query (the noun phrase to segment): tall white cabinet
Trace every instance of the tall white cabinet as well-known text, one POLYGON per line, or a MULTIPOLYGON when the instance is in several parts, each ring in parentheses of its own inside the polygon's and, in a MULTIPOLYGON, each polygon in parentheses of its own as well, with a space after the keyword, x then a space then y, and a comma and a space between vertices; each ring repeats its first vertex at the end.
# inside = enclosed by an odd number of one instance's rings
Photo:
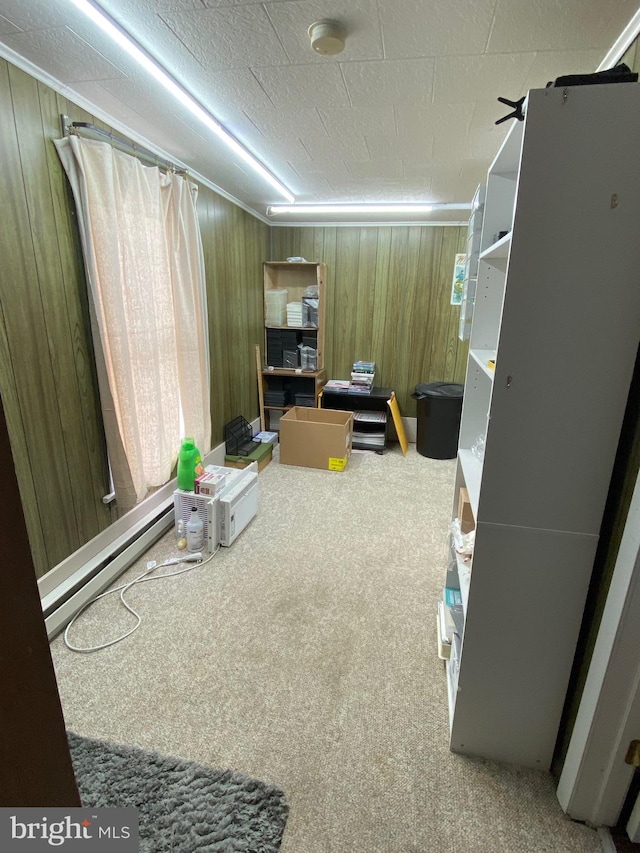
POLYGON ((640 332, 640 85, 630 83, 531 90, 524 122, 514 122, 488 173, 476 296, 461 423, 453 515, 457 515, 459 487, 467 488, 476 526, 472 568, 459 564, 465 627, 447 662, 451 749, 526 766, 548 768, 551 761, 586 596, 640 332), (485 437, 484 458, 473 450, 479 436, 485 437))

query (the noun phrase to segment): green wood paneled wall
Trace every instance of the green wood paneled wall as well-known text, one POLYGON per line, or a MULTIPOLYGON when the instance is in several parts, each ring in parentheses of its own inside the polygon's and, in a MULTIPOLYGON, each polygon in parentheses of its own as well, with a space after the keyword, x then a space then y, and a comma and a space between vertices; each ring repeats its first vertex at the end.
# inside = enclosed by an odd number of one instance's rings
POLYGON ((224 440, 224 425, 240 414, 250 420, 258 416, 258 406, 255 347, 263 341, 263 296, 262 263, 269 255, 269 227, 237 206, 205 187, 201 187, 198 200, 199 218, 204 247, 211 351, 211 390, 212 442, 214 446, 224 440))
POLYGON ((394 389, 403 416, 416 416, 416 404, 411 395, 418 383, 433 381, 464 382, 468 345, 458 339, 459 307, 450 304, 455 254, 465 249, 467 227, 390 226, 386 227, 312 227, 303 228, 271 227, 271 261, 296 256, 327 264, 327 304, 325 346, 325 362, 330 378, 348 378, 354 359, 376 360, 376 384, 394 389))
MULTIPOLYGON (((51 139, 60 138, 60 115, 106 127, 102 122, 7 62, 0 60, 0 151, 0 193, 3 224, 0 233, 0 385, 37 575, 43 574, 115 520, 115 512, 101 502, 110 487, 88 316, 87 290, 71 192, 51 139)), ((202 185, 198 203, 206 266, 212 367, 212 442, 222 442, 224 424, 239 414, 254 418, 258 411, 254 345, 262 340, 262 262, 268 257, 269 227, 202 185)))
MULTIPOLYGON (((71 195, 51 139, 60 137, 60 113, 72 110, 66 100, 6 62, 0 60, 0 147, 3 153, 0 169, 0 203, 3 223, 0 233, 0 385, 36 570, 41 575, 111 523, 111 510, 100 501, 109 490, 102 422, 97 398, 93 353, 90 337, 85 283, 71 195)), ((73 116, 86 122, 92 118, 76 108, 73 116)))

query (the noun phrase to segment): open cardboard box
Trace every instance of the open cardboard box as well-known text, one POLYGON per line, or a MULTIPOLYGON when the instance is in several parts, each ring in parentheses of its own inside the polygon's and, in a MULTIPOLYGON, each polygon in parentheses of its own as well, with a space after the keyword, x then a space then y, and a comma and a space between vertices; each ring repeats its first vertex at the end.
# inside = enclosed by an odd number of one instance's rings
POLYGON ((305 407, 293 407, 280 418, 280 463, 329 470, 344 470, 351 454, 354 416, 352 412, 305 407))

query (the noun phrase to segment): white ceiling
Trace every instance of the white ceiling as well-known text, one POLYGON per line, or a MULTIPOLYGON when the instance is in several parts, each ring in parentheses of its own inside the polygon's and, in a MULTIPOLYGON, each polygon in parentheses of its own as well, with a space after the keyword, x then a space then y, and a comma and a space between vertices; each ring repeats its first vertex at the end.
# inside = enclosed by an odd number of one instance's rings
MULTIPOLYGON (((636 0, 373 0, 100 0, 100 6, 286 185, 300 203, 339 202, 428 202, 450 204, 470 202, 509 124, 493 124, 510 109, 496 101, 498 96, 516 99, 562 74, 593 72, 639 7, 636 0), (332 58, 313 53, 307 33, 310 24, 325 17, 341 21, 348 31, 345 50, 332 58)), ((47 82, 124 133, 169 156, 264 219, 267 206, 285 200, 227 149, 68 0, 0 0, 0 53, 47 82)), ((467 211, 438 210, 419 217, 421 221, 467 220, 467 211)))

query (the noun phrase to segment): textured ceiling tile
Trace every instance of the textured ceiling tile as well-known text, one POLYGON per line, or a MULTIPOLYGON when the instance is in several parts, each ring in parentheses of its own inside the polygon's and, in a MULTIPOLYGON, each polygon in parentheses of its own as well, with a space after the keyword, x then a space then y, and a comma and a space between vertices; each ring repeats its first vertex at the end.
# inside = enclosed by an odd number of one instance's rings
POLYGON ((395 0, 382 4, 380 12, 386 57, 390 59, 452 55, 483 52, 490 32, 495 0, 450 0, 444 3, 426 3, 422 0, 395 0))
POLYGON ((484 131, 479 131, 471 135, 467 155, 468 159, 474 159, 489 165, 493 160, 499 149, 511 124, 506 122, 498 127, 484 131))
POLYGON ((471 140, 469 136, 461 133, 453 136, 436 132, 433 143, 433 161, 438 162, 449 160, 464 160, 468 155, 471 140))
POLYGON ((410 136, 398 134, 379 134, 366 137, 367 147, 371 158, 382 160, 396 157, 405 160, 428 160, 432 157, 433 138, 430 134, 410 136))
MULTIPOLYGON (((99 81, 102 87, 140 115, 157 116, 171 115, 182 112, 186 112, 186 108, 182 106, 153 79, 141 73, 137 75, 124 78, 99 81)), ((194 127, 202 126, 200 122, 192 122, 194 127)))
POLYGON ((65 0, 32 0, 28 3, 23 0, 2 0, 1 8, 2 16, 20 30, 24 31, 37 30, 54 27, 61 27, 67 25, 69 14, 69 3, 65 0))
POLYGON ((305 186, 305 182, 302 181, 298 173, 292 167, 288 161, 284 159, 279 160, 277 169, 273 168, 272 163, 268 155, 260 159, 285 186, 297 196, 301 188, 305 186))
POLYGON ((365 106, 430 103, 432 97, 434 70, 434 59, 416 59, 414 60, 402 60, 343 63, 342 67, 351 102, 355 107, 365 106))
MULTIPOLYGON (((201 0, 202 5, 209 8, 217 8, 225 6, 235 6, 253 4, 257 2, 257 0, 201 0)), ((282 0, 261 0, 265 6, 273 3, 282 2, 282 0)))
POLYGON ((137 110, 127 104, 116 96, 120 86, 116 85, 113 92, 109 91, 101 82, 90 81, 86 82, 79 81, 74 84, 74 90, 87 100, 93 103, 100 104, 102 110, 105 111, 116 119, 123 120, 139 114, 137 110))
POLYGON ((176 11, 183 12, 195 9, 203 10, 199 0, 177 0, 165 3, 152 0, 101 0, 101 5, 124 31, 128 33, 152 57, 188 91, 195 95, 199 73, 205 71, 204 67, 196 61, 191 51, 175 34, 162 18, 161 13, 176 11))
POLYGON ((281 142, 276 138, 267 139, 261 138, 250 144, 248 140, 240 140, 247 143, 250 149, 258 159, 268 164, 273 171, 279 171, 290 160, 297 159, 300 161, 304 160, 306 153, 305 149, 300 140, 288 140, 285 142, 281 142))
POLYGON ((246 65, 266 65, 288 63, 288 59, 265 11, 261 5, 246 5, 175 13, 163 13, 163 19, 173 32, 189 49, 200 63, 209 68, 234 68, 246 65))
POLYGON ((312 108, 290 109, 276 109, 269 102, 267 107, 259 109, 245 109, 246 118, 257 130, 263 137, 296 140, 303 134, 324 137, 328 135, 317 111, 312 108))
POLYGON ((321 160, 334 158, 348 160, 369 160, 369 150, 363 136, 340 137, 322 136, 310 137, 302 133, 299 138, 312 160, 317 159, 321 160))
POLYGON ((342 178, 350 178, 351 174, 342 160, 335 158, 327 157, 312 159, 307 157, 303 158, 299 157, 293 157, 288 159, 291 165, 300 175, 319 176, 329 177, 336 176, 342 178))
POLYGON ((507 56, 476 56, 444 57, 436 60, 434 91, 434 103, 460 103, 478 100, 489 100, 493 97, 504 96, 510 98, 518 97, 534 59, 534 54, 515 54, 507 56))
POLYGON ((395 180, 363 178, 362 180, 340 181, 330 181, 333 191, 333 197, 327 200, 339 203, 366 203, 385 202, 390 203, 395 202, 406 197, 406 185, 403 181, 395 180))
MULTIPOLYGON (((476 102, 473 108, 471 119, 470 133, 479 132, 487 132, 492 129, 501 127, 508 129, 509 123, 496 126, 494 122, 512 111, 509 106, 499 103, 495 97, 493 100, 481 100, 476 102)), ((505 96, 509 98, 511 97, 508 92, 505 96)))
POLYGON ((487 50, 492 53, 535 51, 574 50, 601 48, 604 54, 611 46, 638 8, 637 0, 618 0, 614 3, 605 3, 600 0, 546 0, 542 3, 515 3, 511 0, 498 0, 495 20, 487 50))
POLYGON ((369 185, 370 192, 367 192, 366 188, 369 182, 365 181, 357 182, 352 179, 346 180, 342 180, 338 176, 334 176, 327 179, 329 190, 326 196, 320 200, 331 203, 357 203, 365 198, 369 201, 374 201, 374 195, 369 185))
POLYGON ((299 175, 297 180, 301 180, 301 188, 296 191, 296 200, 301 203, 317 203, 327 200, 329 192, 332 191, 332 187, 327 178, 319 175, 305 175, 302 180, 299 175))
POLYGON ((460 200, 455 197, 455 188, 459 179, 462 169, 463 161, 447 160, 449 161, 432 164, 431 200, 436 203, 451 203, 460 200))
POLYGON ((364 136, 380 133, 388 133, 390 129, 395 129, 395 115, 392 105, 381 104, 376 107, 355 107, 339 109, 322 109, 318 111, 323 124, 330 136, 352 135, 355 131, 364 136))
POLYGON ((351 175, 355 178, 364 178, 374 180, 390 180, 394 181, 403 179, 404 174, 402 161, 398 159, 387 159, 389 160, 345 161, 346 166, 351 175))
POLYGON ((263 110, 273 109, 271 102, 261 86, 248 68, 241 68, 230 70, 217 70, 208 72, 203 69, 196 70, 190 92, 201 104, 207 104, 210 112, 221 122, 231 121, 245 110, 251 113, 263 110))
POLYGON ((267 12, 293 65, 317 62, 327 64, 334 62, 373 59, 383 59, 383 51, 378 18, 376 0, 290 0, 290 2, 280 2, 269 4, 267 12), (311 47, 308 29, 311 24, 322 19, 336 20, 345 27, 347 34, 344 52, 333 57, 319 55, 311 47))
POLYGON ((330 136, 326 134, 311 136, 304 130, 299 134, 304 146, 312 158, 333 157, 352 159, 369 159, 369 152, 363 136, 359 135, 357 130, 346 136, 330 136))
POLYGON ((14 24, 4 16, 0 14, 0 36, 9 35, 20 32, 20 28, 14 24))
POLYGON ((469 128, 475 103, 470 102, 457 104, 436 104, 398 105, 395 110, 396 114, 398 134, 426 136, 436 132, 453 136, 459 133, 466 134, 469 128))
POLYGON ((429 161, 418 162, 412 161, 413 162, 404 161, 404 170, 405 180, 410 184, 420 185, 423 189, 430 192, 431 188, 432 179, 434 168, 429 161))
POLYGON ((468 160, 463 162, 458 179, 454 187, 454 191, 458 200, 471 202, 477 188, 481 184, 486 183, 487 172, 491 161, 468 160))
POLYGON ((350 104, 340 69, 337 65, 326 66, 308 65, 309 66, 267 67, 253 67, 253 72, 276 107, 293 109, 298 107, 303 108, 313 107, 328 108, 344 107, 350 104))
MULTIPOLYGON (((200 9, 208 4, 204 3, 199 0, 101 0, 100 6, 113 17, 121 20, 126 19, 133 20, 136 15, 147 18, 151 15, 169 11, 187 11, 193 9, 200 9)), ((230 5, 229 0, 225 0, 221 5, 230 5)))
POLYGON ((3 37, 3 42, 22 56, 37 65, 43 54, 48 56, 47 72, 59 80, 66 83, 116 77, 121 73, 118 67, 112 63, 74 32, 66 27, 60 27, 3 37))

